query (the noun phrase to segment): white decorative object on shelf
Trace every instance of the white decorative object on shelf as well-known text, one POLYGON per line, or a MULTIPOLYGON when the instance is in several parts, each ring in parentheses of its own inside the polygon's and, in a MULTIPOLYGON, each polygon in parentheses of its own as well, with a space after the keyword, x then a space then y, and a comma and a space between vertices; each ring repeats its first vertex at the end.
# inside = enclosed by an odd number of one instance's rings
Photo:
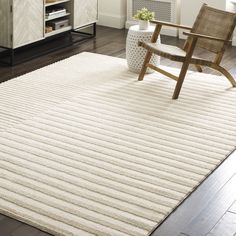
MULTIPOLYGON (((142 67, 146 53, 147 51, 141 47, 138 47, 138 41, 150 41, 153 33, 154 31, 154 26, 150 26, 147 30, 141 30, 139 29, 139 25, 134 25, 136 26, 131 26, 128 33, 126 45, 126 54, 128 66, 130 71, 137 73, 139 73, 142 67)), ((158 55, 153 55, 151 61, 151 63, 155 65, 159 65, 160 61, 160 57, 156 56, 158 55)), ((151 73, 155 71, 152 70, 148 68, 147 73, 151 73)), ((157 43, 161 43, 159 39, 157 43)))

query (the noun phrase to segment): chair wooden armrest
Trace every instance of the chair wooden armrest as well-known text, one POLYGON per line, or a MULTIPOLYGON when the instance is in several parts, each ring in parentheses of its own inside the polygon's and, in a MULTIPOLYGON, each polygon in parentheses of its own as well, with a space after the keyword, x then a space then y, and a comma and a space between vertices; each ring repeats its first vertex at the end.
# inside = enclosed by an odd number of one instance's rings
POLYGON ((154 20, 150 21, 151 23, 158 24, 170 27, 180 28, 188 30, 191 30, 192 28, 188 26, 181 25, 175 24, 169 22, 159 21, 154 20))
POLYGON ((185 32, 183 32, 183 34, 191 37, 203 38, 206 39, 218 41, 227 43, 231 43, 233 41, 229 40, 226 40, 221 38, 205 35, 200 34, 185 32))

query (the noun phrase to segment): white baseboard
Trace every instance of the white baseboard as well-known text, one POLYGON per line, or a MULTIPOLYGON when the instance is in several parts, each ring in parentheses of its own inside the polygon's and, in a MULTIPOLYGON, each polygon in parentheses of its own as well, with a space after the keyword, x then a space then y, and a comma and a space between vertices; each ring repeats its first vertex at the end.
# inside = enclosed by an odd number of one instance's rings
MULTIPOLYGON (((167 35, 171 36, 178 37, 178 30, 174 28, 167 28, 163 27, 161 33, 163 35, 167 35)), ((130 26, 136 25, 139 24, 135 21, 126 21, 126 27, 128 30, 130 26)))
POLYGON ((110 27, 121 29, 125 28, 126 16, 114 15, 103 13, 99 13, 98 20, 99 18, 98 22, 98 26, 99 25, 110 27))

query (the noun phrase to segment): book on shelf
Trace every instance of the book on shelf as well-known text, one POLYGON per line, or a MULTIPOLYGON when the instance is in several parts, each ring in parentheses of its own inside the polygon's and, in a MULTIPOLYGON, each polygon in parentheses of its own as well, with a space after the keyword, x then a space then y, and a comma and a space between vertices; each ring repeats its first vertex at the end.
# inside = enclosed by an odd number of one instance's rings
POLYGON ((45 18, 48 20, 53 19, 58 17, 62 17, 67 14, 67 10, 64 8, 56 8, 54 9, 50 9, 46 11, 45 18))

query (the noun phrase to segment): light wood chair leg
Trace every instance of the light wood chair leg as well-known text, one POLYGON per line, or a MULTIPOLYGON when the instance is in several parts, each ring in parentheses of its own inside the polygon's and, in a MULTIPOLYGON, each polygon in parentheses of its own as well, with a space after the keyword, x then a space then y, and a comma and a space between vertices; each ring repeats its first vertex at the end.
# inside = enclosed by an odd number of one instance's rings
POLYGON ((188 49, 185 60, 182 66, 180 74, 176 85, 174 93, 172 99, 178 99, 183 83, 188 69, 189 67, 190 61, 192 56, 198 39, 195 37, 194 36, 191 40, 191 42, 188 49))
POLYGON ((226 70, 223 68, 221 68, 221 72, 229 81, 232 85, 234 87, 236 87, 236 82, 232 75, 226 70))
POLYGON ((145 58, 141 71, 139 75, 139 76, 138 80, 141 81, 143 80, 148 67, 147 66, 147 65, 150 61, 153 53, 149 51, 148 51, 145 58))
POLYGON ((184 62, 179 76, 175 89, 172 99, 178 99, 183 83, 187 72, 189 66, 189 62, 187 61, 185 62, 184 62))
MULTIPOLYGON (((148 67, 147 66, 147 65, 150 61, 153 53, 150 51, 149 50, 146 54, 146 56, 140 73, 139 76, 138 80, 141 81, 142 81, 144 77, 148 67)), ((157 24, 155 28, 154 32, 151 39, 151 42, 154 43, 156 42, 160 34, 162 26, 161 24, 157 24)))
POLYGON ((203 72, 202 67, 199 65, 195 65, 196 68, 198 72, 203 72))
POLYGON ((234 87, 236 87, 236 82, 232 75, 225 69, 222 67, 218 65, 214 64, 210 66, 212 67, 210 68, 212 68, 222 73, 229 81, 232 85, 234 87))

